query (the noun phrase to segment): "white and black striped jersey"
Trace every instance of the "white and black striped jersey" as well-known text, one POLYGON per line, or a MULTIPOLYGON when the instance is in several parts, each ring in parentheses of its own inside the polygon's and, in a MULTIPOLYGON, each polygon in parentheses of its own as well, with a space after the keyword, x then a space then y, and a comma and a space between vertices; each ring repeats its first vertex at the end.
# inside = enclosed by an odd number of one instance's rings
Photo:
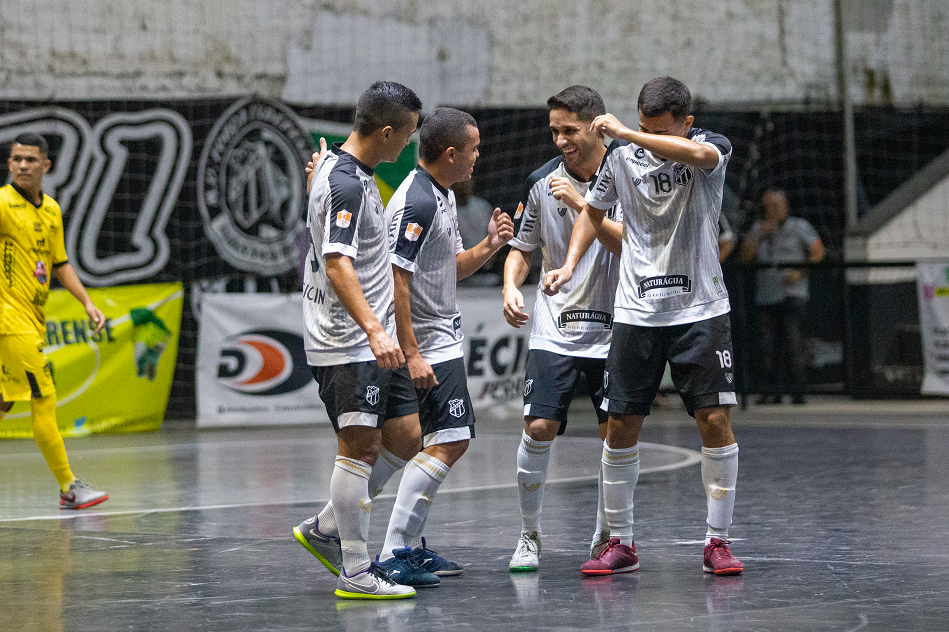
POLYGON ((305 263, 303 291, 304 298, 305 347, 308 364, 315 366, 326 366, 375 360, 367 336, 340 302, 326 273, 325 264, 327 254, 338 253, 350 258, 363 294, 373 312, 390 336, 395 338, 394 293, 383 204, 373 174, 373 170, 335 144, 317 166, 310 193, 307 220, 309 247, 305 263))
MULTIPOLYGON (((614 296, 619 277, 619 260, 598 241, 593 243, 576 268, 573 278, 554 296, 549 296, 542 291, 543 274, 564 265, 574 225, 579 213, 553 197, 549 184, 552 177, 567 177, 581 196, 586 194, 590 183, 581 179, 566 168, 559 155, 531 174, 527 181, 522 205, 515 215, 515 236, 509 245, 524 251, 533 251, 540 247, 542 255, 542 274, 537 289, 529 347, 565 355, 605 359, 608 353, 612 329, 614 296)), ((621 222, 619 205, 611 205, 607 217, 621 222)))
POLYGON ((458 228, 456 204, 454 192, 444 188, 422 167, 418 166, 401 184, 390 199, 386 211, 386 222, 389 229, 389 249, 392 264, 413 273, 409 286, 413 329, 421 356, 428 363, 433 364, 463 357, 460 313, 457 302, 457 277, 456 256, 464 250, 458 228))
POLYGON ((615 313, 616 322, 644 326, 663 326, 695 322, 727 313, 730 308, 718 257, 718 234, 726 166, 731 155, 731 143, 723 136, 693 127, 689 133, 690 140, 714 146, 719 155, 718 165, 709 171, 655 157, 649 151, 623 140, 614 141, 608 148, 595 185, 588 191, 586 199, 595 208, 606 209, 619 202, 623 209, 624 224, 621 278, 616 294, 615 313))

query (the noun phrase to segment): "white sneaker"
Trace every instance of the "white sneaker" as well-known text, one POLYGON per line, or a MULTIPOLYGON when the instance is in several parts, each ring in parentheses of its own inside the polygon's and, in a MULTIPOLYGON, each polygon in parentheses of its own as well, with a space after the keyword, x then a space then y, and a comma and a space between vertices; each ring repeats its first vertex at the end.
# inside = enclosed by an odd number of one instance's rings
POLYGON ((94 506, 109 499, 109 495, 104 492, 94 490, 77 478, 71 484, 68 490, 60 494, 60 509, 82 509, 94 506))
POLYGON ((535 531, 522 533, 509 565, 510 572, 530 572, 537 571, 539 566, 539 560, 541 553, 541 541, 539 533, 535 531))
POLYGON ((347 576, 345 569, 340 572, 335 593, 338 597, 346 599, 363 599, 378 600, 412 598, 417 594, 413 587, 393 583, 375 563, 371 563, 368 569, 351 577, 347 576))

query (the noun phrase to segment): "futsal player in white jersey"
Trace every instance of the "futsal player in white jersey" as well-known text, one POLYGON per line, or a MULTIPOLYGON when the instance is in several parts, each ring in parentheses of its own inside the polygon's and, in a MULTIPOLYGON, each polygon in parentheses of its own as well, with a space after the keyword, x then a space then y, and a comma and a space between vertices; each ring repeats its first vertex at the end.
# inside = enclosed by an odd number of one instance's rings
POLYGON ((424 448, 407 465, 400 484, 379 563, 394 581, 418 587, 438 584, 438 577, 462 573, 462 566, 442 558, 428 548, 422 532, 437 491, 474 436, 474 415, 467 384, 456 282, 474 273, 513 236, 513 220, 496 208, 485 229, 488 236, 466 251, 460 235, 453 184, 470 179, 479 152, 480 138, 475 119, 470 114, 442 106, 425 118, 420 128, 420 164, 400 185, 387 205, 386 215, 395 288, 395 313, 399 340, 418 396, 424 448))
POLYGON ((372 171, 377 164, 396 160, 416 129, 421 103, 413 91, 395 82, 376 82, 360 97, 356 108, 354 130, 344 143, 337 145, 318 163, 310 191, 307 222, 310 242, 305 264, 304 295, 305 351, 338 440, 338 452, 331 480, 331 501, 322 512, 293 529, 297 540, 338 576, 336 596, 355 599, 391 599, 415 596, 415 589, 393 583, 368 557, 367 540, 372 490, 380 490, 391 475, 416 454, 421 445, 417 401, 402 351, 396 341, 394 294, 383 205, 372 171))
POLYGON ((586 204, 576 224, 564 266, 544 275, 545 292, 555 294, 569 282, 609 208, 619 202, 623 209, 624 225, 620 281, 616 295, 613 336, 604 379, 609 418, 601 465, 606 512, 611 536, 607 547, 580 568, 585 575, 601 575, 634 571, 640 566, 633 541, 633 496, 639 472, 639 435, 650 405, 658 389, 666 362, 670 362, 672 377, 690 415, 695 416, 702 439, 702 476, 707 499, 707 528, 703 570, 720 575, 741 574, 744 566, 729 552, 727 539, 734 506, 738 451, 730 422, 730 407, 736 404, 728 299, 719 265, 717 239, 726 167, 731 155, 731 145, 724 136, 692 127, 691 98, 687 86, 670 77, 660 77, 645 83, 638 100, 639 131, 630 130, 609 113, 595 118, 591 128, 616 140, 609 146, 595 186, 587 193, 586 204))
MULTIPOLYGON (((517 479, 523 530, 508 568, 514 572, 537 571, 541 554, 540 516, 551 447, 556 436, 563 433, 567 422, 567 412, 582 373, 585 378, 600 422, 601 434, 605 432, 606 413, 600 410, 604 367, 610 344, 614 295, 619 276, 619 258, 597 241, 580 261, 575 276, 559 295, 547 296, 538 283, 525 379, 524 400, 525 425, 517 455, 517 479)), ((564 261, 577 213, 606 151, 602 135, 590 129, 594 118, 606 112, 602 97, 588 86, 574 85, 548 99, 550 128, 554 142, 562 153, 528 176, 522 205, 516 215, 517 232, 504 266, 503 309, 507 322, 517 328, 529 321, 520 287, 527 276, 534 252, 540 249, 544 273, 564 261)), ((619 205, 613 205, 604 221, 604 241, 619 253, 621 232, 619 205)), ((599 514, 592 547, 603 538, 601 531, 607 529, 599 514)))

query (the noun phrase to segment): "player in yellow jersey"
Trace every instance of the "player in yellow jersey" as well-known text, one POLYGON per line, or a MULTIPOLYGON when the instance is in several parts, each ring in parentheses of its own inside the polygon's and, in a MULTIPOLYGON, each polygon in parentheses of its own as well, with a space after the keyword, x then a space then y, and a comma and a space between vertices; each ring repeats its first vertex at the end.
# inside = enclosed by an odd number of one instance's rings
POLYGON ((8 163, 13 183, 0 188, 0 330, 0 420, 16 401, 31 401, 32 430, 38 446, 61 489, 60 507, 64 509, 80 509, 93 506, 109 499, 106 493, 94 490, 73 476, 56 420, 56 396, 50 365, 43 351, 45 342, 45 306, 49 293, 51 271, 74 297, 81 302, 97 334, 105 324, 105 316, 94 304, 72 266, 68 263, 64 245, 63 224, 60 207, 52 198, 42 193, 42 177, 51 167, 47 142, 38 133, 23 133, 16 137, 11 147, 8 163))

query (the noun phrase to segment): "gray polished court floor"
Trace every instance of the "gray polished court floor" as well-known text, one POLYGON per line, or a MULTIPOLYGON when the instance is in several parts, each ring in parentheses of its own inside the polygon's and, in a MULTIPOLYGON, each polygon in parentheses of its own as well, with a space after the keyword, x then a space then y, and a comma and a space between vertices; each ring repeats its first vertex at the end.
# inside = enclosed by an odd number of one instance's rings
MULTIPOLYGON (((683 410, 663 410, 650 415, 643 433, 642 473, 636 495, 636 542, 641 562, 640 572, 608 578, 583 578, 579 572, 593 528, 599 443, 588 405, 575 407, 568 432, 555 443, 545 500, 542 568, 537 574, 511 575, 506 567, 520 530, 513 473, 520 421, 480 423, 479 436, 442 488, 426 527, 427 542, 441 554, 465 565, 465 573, 400 603, 348 602, 334 598, 335 579, 292 538, 292 527, 318 510, 327 499, 336 439, 328 427, 203 431, 167 429, 152 434, 100 436, 66 440, 75 472, 113 495, 103 506, 81 512, 59 511, 53 481, 32 441, 0 441, 0 630, 319 630, 374 631, 443 629, 462 630, 947 630, 949 617, 949 402, 882 403, 827 401, 804 406, 736 409, 733 416, 741 452, 732 551, 746 563, 742 577, 713 577, 701 572, 704 502, 698 462, 699 436, 683 410)), ((380 548, 397 481, 393 480, 374 504, 369 548, 380 548)))

